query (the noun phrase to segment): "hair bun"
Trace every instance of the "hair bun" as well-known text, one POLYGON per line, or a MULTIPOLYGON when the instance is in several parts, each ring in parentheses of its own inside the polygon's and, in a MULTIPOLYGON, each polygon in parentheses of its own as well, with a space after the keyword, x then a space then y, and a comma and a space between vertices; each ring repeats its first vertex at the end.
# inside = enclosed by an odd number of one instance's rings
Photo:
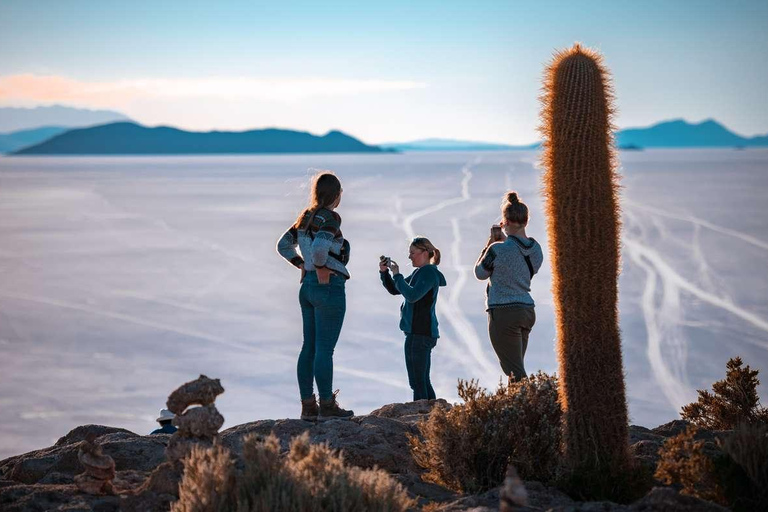
POLYGON ((518 194, 514 191, 512 191, 507 193, 506 197, 506 201, 510 203, 515 203, 519 202, 518 194))

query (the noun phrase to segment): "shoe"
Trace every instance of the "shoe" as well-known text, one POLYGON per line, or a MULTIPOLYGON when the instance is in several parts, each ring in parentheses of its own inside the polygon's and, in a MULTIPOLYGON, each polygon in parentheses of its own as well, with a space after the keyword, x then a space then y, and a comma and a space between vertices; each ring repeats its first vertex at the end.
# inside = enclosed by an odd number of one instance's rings
POLYGON ((317 421, 318 417, 319 410, 316 398, 314 394, 310 398, 301 400, 302 407, 301 412, 301 419, 307 421, 317 421))
POLYGON ((318 421, 326 421, 334 419, 351 419, 354 414, 352 410, 346 410, 340 407, 336 399, 336 398, 340 390, 336 390, 331 399, 327 400, 320 399, 319 415, 317 416, 318 421))

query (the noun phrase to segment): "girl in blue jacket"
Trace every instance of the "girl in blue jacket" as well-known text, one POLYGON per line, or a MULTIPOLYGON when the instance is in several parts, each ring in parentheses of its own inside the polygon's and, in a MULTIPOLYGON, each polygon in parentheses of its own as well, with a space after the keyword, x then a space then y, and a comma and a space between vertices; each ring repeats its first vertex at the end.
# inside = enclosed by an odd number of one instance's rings
POLYGON ((408 278, 402 275, 396 262, 384 257, 380 260, 380 278, 385 288, 393 295, 401 295, 405 298, 401 308, 400 328, 405 334, 405 358, 409 384, 413 392, 413 400, 428 399, 435 399, 436 395, 430 381, 431 351, 436 345, 439 336, 438 325, 435 309, 439 288, 446 285, 446 279, 436 266, 440 263, 440 252, 427 238, 417 237, 412 240, 409 251, 409 258, 415 270, 408 278))

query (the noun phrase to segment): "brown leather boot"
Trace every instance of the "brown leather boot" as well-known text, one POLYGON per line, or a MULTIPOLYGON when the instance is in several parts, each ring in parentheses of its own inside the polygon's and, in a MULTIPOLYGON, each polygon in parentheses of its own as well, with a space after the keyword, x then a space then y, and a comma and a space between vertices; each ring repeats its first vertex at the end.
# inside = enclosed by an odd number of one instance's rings
POLYGON ((310 398, 301 400, 302 406, 301 415, 301 419, 307 421, 317 421, 319 411, 316 396, 313 394, 310 398))
POLYGON ((318 421, 327 421, 333 419, 351 419, 354 414, 352 410, 346 410, 340 407, 336 399, 339 392, 337 389, 333 394, 332 398, 328 400, 320 399, 320 408, 318 418, 317 416, 318 421))

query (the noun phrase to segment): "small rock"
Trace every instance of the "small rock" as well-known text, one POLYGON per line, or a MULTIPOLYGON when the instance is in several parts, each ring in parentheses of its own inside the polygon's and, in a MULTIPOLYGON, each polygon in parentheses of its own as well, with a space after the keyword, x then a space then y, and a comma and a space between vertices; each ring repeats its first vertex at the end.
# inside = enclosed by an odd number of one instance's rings
POLYGON ((513 465, 511 463, 508 467, 504 482, 500 492, 500 512, 514 512, 515 508, 527 506, 527 492, 525 487, 513 465))
POLYGON ((655 487, 645 496, 631 505, 627 512, 726 512, 728 509, 716 504, 690 496, 680 494, 672 488, 666 487, 655 487))
POLYGON ((165 462, 156 468, 142 486, 139 492, 150 491, 157 494, 165 494, 174 496, 178 496, 178 487, 182 478, 182 474, 179 466, 171 462, 165 462))
POLYGON ((215 405, 210 405, 189 409, 181 415, 174 416, 173 425, 177 427, 185 435, 197 437, 214 439, 224 422, 224 417, 217 411, 215 405))
POLYGON ((85 469, 85 472, 74 477, 75 484, 82 491, 91 494, 112 494, 113 492, 111 481, 115 476, 115 462, 110 456, 103 454, 101 446, 95 442, 96 433, 91 432, 86 437, 86 439, 80 442, 78 453, 78 459, 85 469))
POLYGON ((420 400, 412 402, 391 404, 386 405, 371 412, 369 416, 374 416, 395 419, 409 423, 415 423, 426 418, 434 407, 438 406, 448 410, 453 406, 443 399, 436 399, 434 400, 420 400))
POLYGON ((213 441, 206 438, 201 438, 191 437, 180 435, 178 431, 171 438, 165 452, 169 462, 180 462, 188 456, 194 446, 209 447, 213 446, 213 441))
POLYGON ((76 475, 74 478, 75 483, 80 490, 89 494, 98 495, 113 494, 113 488, 110 480, 99 479, 84 473, 85 474, 76 475))
POLYGON ((666 437, 672 437, 677 435, 685 431, 687 427, 691 425, 691 423, 685 420, 674 420, 672 421, 657 427, 651 430, 652 433, 666 437))
POLYGON ((73 429, 57 441, 54 446, 65 446, 65 445, 78 443, 86 439, 88 435, 93 434, 97 438, 108 434, 121 433, 132 435, 136 435, 126 429, 100 425, 88 424, 90 425, 79 426, 73 429))
POLYGON ((213 404, 217 396, 225 391, 218 379, 211 379, 204 375, 200 375, 198 379, 184 384, 171 393, 166 404, 168 409, 175 414, 180 415, 191 405, 199 404, 204 406, 213 404))

